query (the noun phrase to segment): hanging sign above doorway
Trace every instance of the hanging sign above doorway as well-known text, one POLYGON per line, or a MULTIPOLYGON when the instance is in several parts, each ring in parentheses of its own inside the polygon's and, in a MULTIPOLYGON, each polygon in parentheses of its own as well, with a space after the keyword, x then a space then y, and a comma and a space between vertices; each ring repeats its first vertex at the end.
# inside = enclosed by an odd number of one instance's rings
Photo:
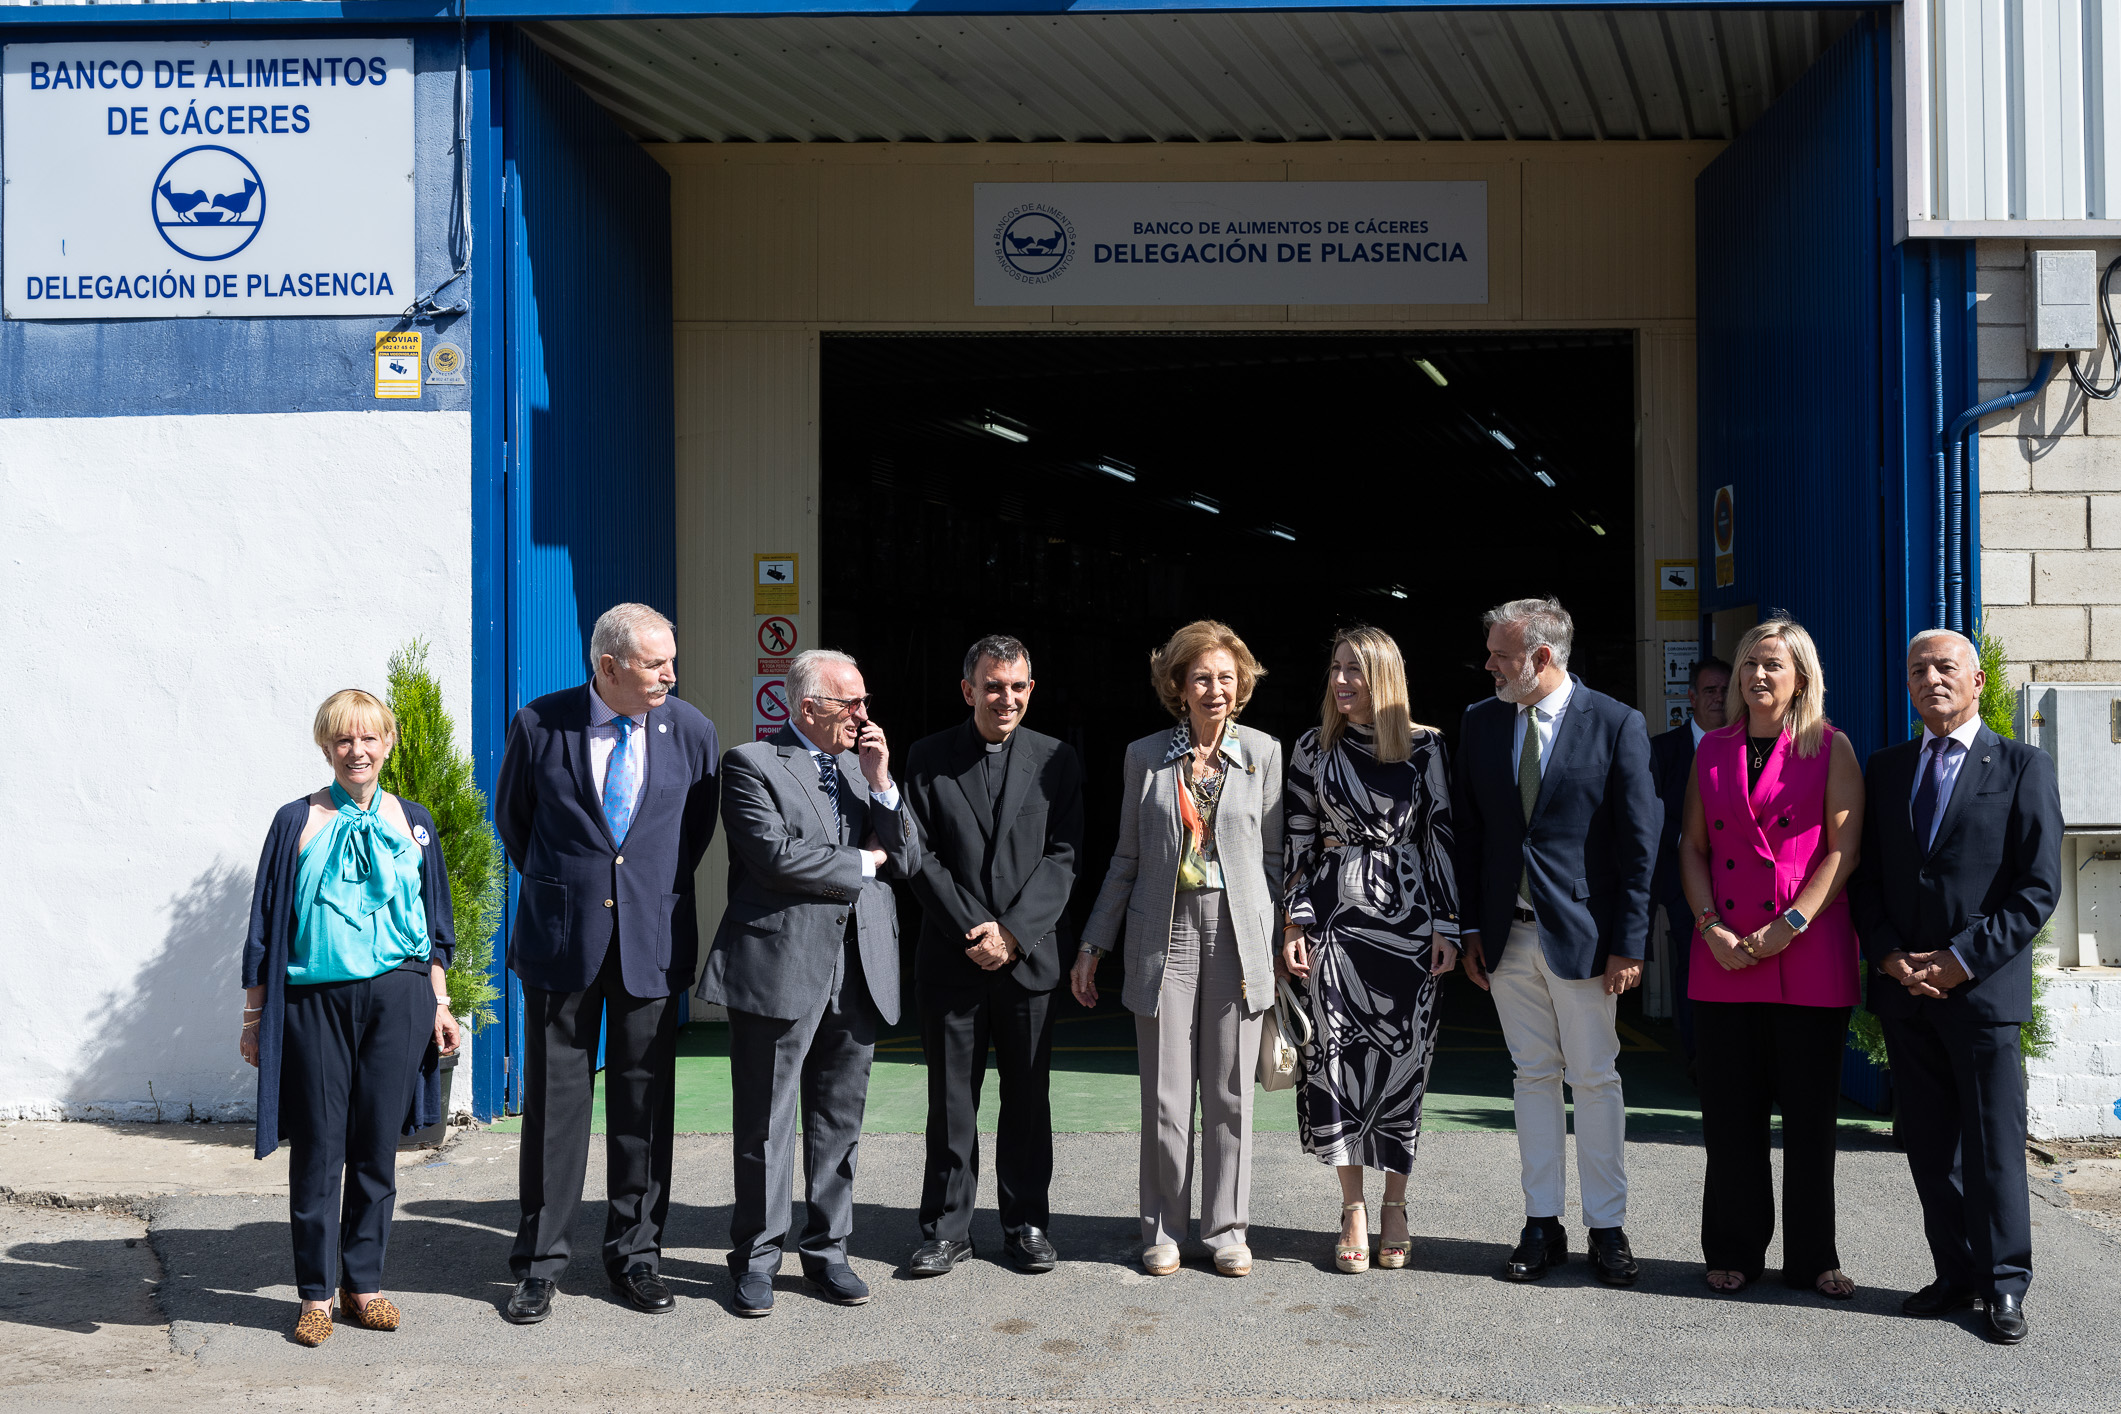
POLYGON ((1486 182, 977 183, 974 198, 974 303, 979 306, 1336 305, 1446 305, 1487 303, 1487 186, 1486 182))
POLYGON ((4 56, 4 305, 7 318, 45 320, 138 317, 295 317, 398 314, 415 300, 413 44, 409 38, 335 39, 8 44, 4 56))

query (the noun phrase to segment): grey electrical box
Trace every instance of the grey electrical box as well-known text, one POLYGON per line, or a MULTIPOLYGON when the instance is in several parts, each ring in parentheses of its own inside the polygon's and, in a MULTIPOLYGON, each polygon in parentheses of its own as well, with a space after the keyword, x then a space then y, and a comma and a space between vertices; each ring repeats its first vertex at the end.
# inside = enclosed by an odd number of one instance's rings
POLYGON ((2121 684, 2031 683, 2023 685, 2017 716, 2018 739, 2039 747, 2053 758, 2057 768, 2064 827, 2073 831, 2112 826, 2121 832, 2121 684))
POLYGON ((2096 351, 2100 339, 2096 314, 2096 258, 2092 250, 2032 250, 2027 253, 2027 347, 2037 352, 2096 351))

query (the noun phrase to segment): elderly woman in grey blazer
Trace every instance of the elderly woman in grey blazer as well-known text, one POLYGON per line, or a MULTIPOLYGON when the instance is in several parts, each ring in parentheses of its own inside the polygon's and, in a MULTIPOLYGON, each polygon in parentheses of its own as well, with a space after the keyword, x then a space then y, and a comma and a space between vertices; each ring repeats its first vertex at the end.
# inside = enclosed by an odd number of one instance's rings
POLYGON ((1273 1000, 1273 950, 1282 864, 1282 752, 1277 739, 1235 723, 1264 670, 1232 629, 1210 620, 1181 627, 1151 658, 1151 679, 1159 698, 1180 724, 1131 743, 1126 755, 1118 843, 1071 974, 1071 990, 1086 1007, 1097 1004, 1097 964, 1125 932, 1123 1004, 1136 1015, 1142 1101, 1140 1192, 1144 1270, 1159 1276, 1176 1272, 1191 1209, 1193 1118, 1197 1091, 1203 1128, 1201 1235, 1222 1275, 1245 1277, 1253 1262, 1247 1242, 1254 1082, 1263 1013, 1273 1000))

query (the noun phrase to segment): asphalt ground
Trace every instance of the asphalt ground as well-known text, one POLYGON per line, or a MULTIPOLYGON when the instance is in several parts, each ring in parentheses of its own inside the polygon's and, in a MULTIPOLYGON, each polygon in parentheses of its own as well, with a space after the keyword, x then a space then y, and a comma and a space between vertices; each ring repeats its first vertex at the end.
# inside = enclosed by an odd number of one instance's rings
POLYGON ((990 1177, 973 1235, 984 1255, 944 1278, 916 1282, 898 1274, 917 1238, 918 1138, 874 1136, 862 1144, 853 1263, 877 1293, 865 1308, 832 1307, 808 1292, 791 1258, 771 1318, 745 1321, 728 1314, 729 1141, 681 1136, 664 1274, 679 1298, 675 1313, 645 1317, 610 1296, 594 1256, 603 1220, 599 1163, 574 1236, 579 1256, 548 1323, 517 1329, 499 1319, 515 1212, 515 1139, 484 1132, 403 1173, 386 1285, 407 1319, 393 1335, 343 1328, 320 1350, 296 1347, 284 1198, 186 1196, 157 1201, 144 1253, 105 1215, 64 1215, 87 1226, 9 1238, 0 1301, 0 1404, 27 1409, 128 1405, 371 1408, 497 1407, 559 1399, 579 1408, 798 1407, 1092 1411, 1267 1401, 1294 1409, 1370 1404, 1422 1409, 1468 1407, 2108 1411, 2121 1408, 2115 1313, 2121 1309, 2121 1246, 2092 1226, 2038 1202, 2031 1339, 2015 1349, 1985 1343, 1974 1314, 1932 1323, 1901 1318, 1897 1304, 1930 1276, 1903 1158, 1879 1138, 1845 1140, 1840 1171, 1842 1260, 1864 1289, 1845 1305, 1766 1282, 1733 1299, 1706 1290, 1696 1244, 1703 1151, 1685 1136, 1643 1137, 1630 1145, 1631 1233, 1645 1276, 1632 1291, 1600 1287, 1580 1259, 1537 1286, 1506 1284, 1495 1273, 1520 1221, 1514 1142, 1509 1134, 1452 1131, 1425 1138, 1414 1181, 1412 1267, 1350 1278, 1331 1269, 1334 1180, 1286 1136, 1262 1135, 1253 1172, 1253 1276, 1219 1278, 1196 1244, 1178 1276, 1149 1278, 1137 1266, 1136 1138, 1110 1133, 1059 1138, 1053 1231, 1064 1261, 1053 1274, 1026 1277, 1001 1267, 990 1177), (108 1370, 80 1368, 55 1386, 54 1341, 98 1330, 113 1344, 108 1370))

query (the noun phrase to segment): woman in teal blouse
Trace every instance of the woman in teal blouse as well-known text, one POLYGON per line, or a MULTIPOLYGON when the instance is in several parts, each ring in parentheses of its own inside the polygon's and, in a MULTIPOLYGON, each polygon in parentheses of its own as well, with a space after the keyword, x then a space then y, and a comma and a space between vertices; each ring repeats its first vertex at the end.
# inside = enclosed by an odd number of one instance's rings
POLYGON ((272 1153, 283 1133, 290 1142, 290 1215, 301 1309, 294 1338, 313 1347, 332 1334, 331 1294, 340 1292, 338 1320, 373 1330, 396 1330, 401 1313, 378 1293, 395 1194, 395 1153, 400 1135, 440 1120, 437 1056, 455 1051, 460 1032, 448 1006, 444 974, 454 947, 448 884, 435 824, 424 808, 379 790, 378 775, 396 737, 389 708, 369 693, 347 688, 326 700, 315 718, 314 737, 334 771, 331 785, 279 810, 258 870, 242 972, 246 995, 239 1050, 259 1072, 257 1157, 272 1153), (342 1211, 340 1189, 342 1168, 348 1182, 342 1211))

